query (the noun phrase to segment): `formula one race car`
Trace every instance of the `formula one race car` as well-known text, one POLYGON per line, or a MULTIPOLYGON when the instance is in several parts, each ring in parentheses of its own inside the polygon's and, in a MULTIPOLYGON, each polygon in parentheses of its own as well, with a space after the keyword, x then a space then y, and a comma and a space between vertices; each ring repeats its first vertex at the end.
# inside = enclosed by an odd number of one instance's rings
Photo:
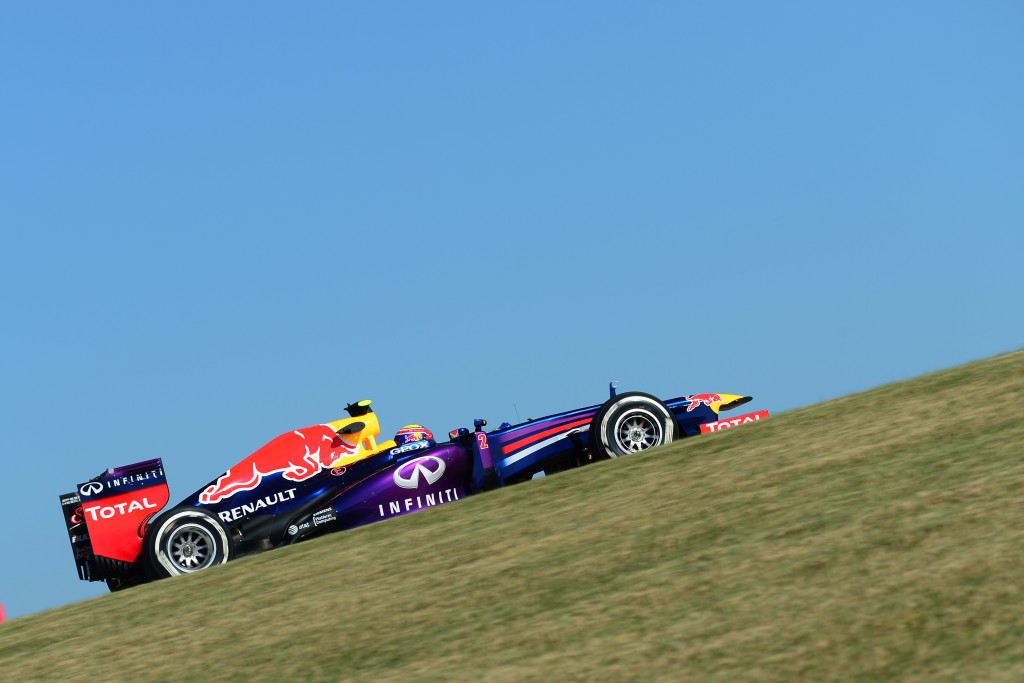
POLYGON ((437 443, 428 429, 416 424, 400 429, 395 439, 379 443, 380 427, 367 399, 345 407, 350 417, 281 434, 170 509, 160 513, 170 498, 161 459, 109 469, 60 498, 79 576, 84 580, 105 580, 112 591, 154 579, 195 572, 249 554, 459 500, 467 495, 529 479, 538 473, 557 471, 652 448, 679 438, 714 431, 767 417, 767 410, 720 421, 718 413, 748 403, 752 397, 723 394, 695 394, 666 401, 638 391, 617 395, 612 384, 608 402, 485 432, 486 420, 475 420, 473 432, 466 428, 452 430, 446 443, 437 443))

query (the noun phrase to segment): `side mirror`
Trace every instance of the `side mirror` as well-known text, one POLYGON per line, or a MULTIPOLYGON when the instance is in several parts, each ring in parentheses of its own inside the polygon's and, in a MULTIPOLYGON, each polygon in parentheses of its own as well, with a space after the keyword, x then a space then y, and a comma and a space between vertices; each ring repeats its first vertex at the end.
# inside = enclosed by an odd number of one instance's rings
POLYGON ((450 431, 449 436, 450 440, 454 442, 460 439, 460 438, 469 434, 469 430, 465 428, 459 428, 450 431))

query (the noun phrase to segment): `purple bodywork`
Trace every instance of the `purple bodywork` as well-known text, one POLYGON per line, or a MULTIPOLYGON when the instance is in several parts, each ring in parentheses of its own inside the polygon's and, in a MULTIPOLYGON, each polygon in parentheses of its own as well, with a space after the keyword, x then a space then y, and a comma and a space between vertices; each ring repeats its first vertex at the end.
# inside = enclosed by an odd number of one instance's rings
MULTIPOLYGON (((330 466, 346 432, 322 425, 285 433, 173 507, 157 514, 149 498, 159 486, 166 495, 166 484, 160 459, 136 464, 156 473, 117 479, 124 500, 100 508, 86 535, 81 532, 82 500, 126 468, 111 469, 60 498, 81 579, 106 580, 113 590, 158 578, 199 570, 244 554, 290 544, 331 531, 343 530, 458 501, 474 493, 530 479, 538 473, 555 471, 657 445, 671 439, 698 434, 706 427, 724 426, 712 404, 728 409, 749 401, 750 397, 698 394, 661 402, 651 395, 634 392, 616 396, 613 388, 608 402, 485 431, 486 420, 474 420, 474 429, 452 429, 447 442, 437 443, 430 438, 412 441, 343 466, 330 466), (127 544, 123 556, 103 555, 99 550, 122 538, 127 544), (608 451, 609 438, 630 441, 634 446, 615 452, 608 451), (255 458, 266 451, 272 458, 266 462, 255 458), (120 516, 138 510, 138 519, 120 516)), ((353 418, 372 412, 367 401, 346 407, 353 418)))

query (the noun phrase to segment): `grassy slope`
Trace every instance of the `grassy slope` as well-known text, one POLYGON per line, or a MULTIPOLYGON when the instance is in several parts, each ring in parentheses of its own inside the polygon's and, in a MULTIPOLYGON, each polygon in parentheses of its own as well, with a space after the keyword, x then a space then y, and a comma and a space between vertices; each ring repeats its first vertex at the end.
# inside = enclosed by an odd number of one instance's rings
POLYGON ((776 680, 1024 681, 1024 351, 788 413, 748 427, 677 443, 650 453, 601 464, 242 561, 198 575, 167 581, 15 620, 0 626, 0 669, 3 680, 199 680, 481 680, 499 681, 776 680))

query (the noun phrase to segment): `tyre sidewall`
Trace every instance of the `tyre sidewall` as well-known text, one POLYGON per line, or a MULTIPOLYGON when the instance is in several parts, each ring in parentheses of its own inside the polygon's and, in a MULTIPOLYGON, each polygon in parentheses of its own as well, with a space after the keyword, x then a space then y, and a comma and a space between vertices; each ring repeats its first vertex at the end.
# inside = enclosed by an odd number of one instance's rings
POLYGON ((623 449, 618 443, 616 436, 616 429, 623 418, 628 414, 638 412, 652 418, 661 429, 661 441, 652 447, 663 445, 674 440, 679 432, 675 417, 669 408, 655 396, 640 392, 629 392, 609 399, 596 413, 589 431, 590 452, 598 459, 615 458, 637 452, 623 449))
POLYGON ((169 510, 156 518, 147 529, 145 543, 147 569, 154 578, 164 578, 185 574, 195 573, 203 569, 186 571, 177 566, 165 551, 165 540, 177 529, 187 524, 194 524, 208 531, 214 542, 213 560, 209 566, 214 566, 223 564, 231 559, 233 552, 230 533, 217 517, 204 510, 188 507, 169 510))

